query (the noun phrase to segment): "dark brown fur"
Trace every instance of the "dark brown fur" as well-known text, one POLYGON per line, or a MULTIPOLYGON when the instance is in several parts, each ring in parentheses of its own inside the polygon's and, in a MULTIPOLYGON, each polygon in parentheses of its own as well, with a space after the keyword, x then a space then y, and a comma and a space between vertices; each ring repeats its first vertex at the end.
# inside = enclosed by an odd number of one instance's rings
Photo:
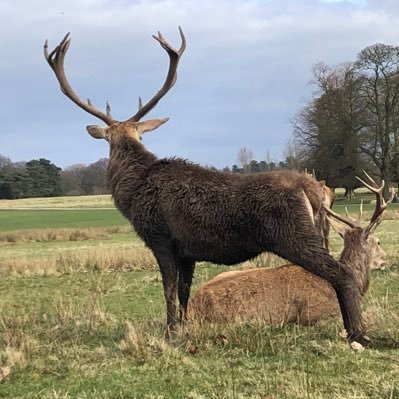
POLYGON ((316 230, 304 196, 305 192, 315 216, 320 211, 324 195, 318 183, 301 174, 284 172, 241 176, 212 171, 179 159, 158 159, 144 148, 141 143, 129 137, 128 129, 122 125, 108 128, 113 130, 110 141, 111 148, 108 175, 110 187, 117 207, 132 224, 138 234, 153 252, 158 262, 162 276, 167 308, 167 321, 169 328, 173 329, 176 311, 175 299, 177 292, 180 304, 181 318, 185 315, 196 260, 231 265, 250 259, 267 250, 281 256, 330 282, 337 293, 349 338, 361 340, 364 331, 360 311, 360 295, 351 269, 333 259, 324 248, 320 231, 316 230))

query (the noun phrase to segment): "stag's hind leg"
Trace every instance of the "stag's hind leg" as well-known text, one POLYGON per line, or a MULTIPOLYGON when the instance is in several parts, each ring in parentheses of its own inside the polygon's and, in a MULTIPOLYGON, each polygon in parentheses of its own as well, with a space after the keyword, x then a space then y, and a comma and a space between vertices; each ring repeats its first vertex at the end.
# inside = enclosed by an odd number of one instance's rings
POLYGON ((321 244, 319 235, 313 234, 302 235, 298 238, 287 240, 287 237, 284 245, 279 245, 274 252, 314 274, 321 277, 330 282, 336 292, 342 315, 345 328, 348 334, 348 338, 351 342, 355 340, 363 344, 367 344, 369 340, 365 333, 365 328, 362 319, 360 301, 361 296, 352 271, 349 267, 335 260, 321 244))

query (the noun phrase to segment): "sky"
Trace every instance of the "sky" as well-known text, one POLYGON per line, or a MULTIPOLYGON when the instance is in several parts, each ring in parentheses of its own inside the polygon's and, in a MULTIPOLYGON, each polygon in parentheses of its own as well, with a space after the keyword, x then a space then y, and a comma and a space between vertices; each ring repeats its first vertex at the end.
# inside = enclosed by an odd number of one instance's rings
POLYGON ((96 107, 104 111, 106 99, 110 102, 115 120, 126 120, 136 112, 138 95, 147 102, 163 84, 168 65, 168 56, 151 35, 159 30, 174 47, 181 45, 177 26, 182 27, 187 40, 187 48, 180 61, 177 83, 146 118, 170 118, 169 122, 143 137, 143 145, 160 157, 176 156, 220 168, 237 163, 237 153, 242 146, 251 149, 256 159, 263 160, 270 156, 275 160, 280 160, 292 135, 291 120, 309 99, 314 89, 310 83, 312 66, 320 62, 332 65, 354 60, 362 48, 378 42, 399 46, 399 5, 397 0, 280 0, 0 0, 0 153, 15 162, 44 157, 63 168, 76 163, 88 164, 108 156, 108 144, 102 140, 94 140, 86 133, 85 125, 103 123, 78 107, 62 94, 54 75, 43 56, 43 42, 48 38, 50 50, 54 48, 67 32, 71 32, 72 42, 65 61, 65 69, 70 83, 81 99, 89 98, 96 107))

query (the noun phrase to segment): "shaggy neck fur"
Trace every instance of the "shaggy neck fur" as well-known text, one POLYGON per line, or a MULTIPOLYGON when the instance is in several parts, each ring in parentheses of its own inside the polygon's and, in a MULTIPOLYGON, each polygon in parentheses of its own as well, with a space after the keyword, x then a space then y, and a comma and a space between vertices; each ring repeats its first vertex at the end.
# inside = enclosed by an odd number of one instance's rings
POLYGON ((135 196, 140 192, 140 185, 145 177, 145 174, 150 165, 157 159, 155 155, 146 150, 144 146, 139 142, 126 136, 121 135, 117 140, 113 140, 110 144, 110 158, 107 172, 108 182, 115 204, 125 217, 129 218, 130 210, 131 206, 134 202, 135 196))
POLYGON ((340 261, 348 266, 353 270, 356 282, 357 282, 361 295, 365 294, 369 286, 369 257, 363 236, 363 229, 357 229, 350 232, 347 232, 344 237, 344 248, 340 257, 340 261))

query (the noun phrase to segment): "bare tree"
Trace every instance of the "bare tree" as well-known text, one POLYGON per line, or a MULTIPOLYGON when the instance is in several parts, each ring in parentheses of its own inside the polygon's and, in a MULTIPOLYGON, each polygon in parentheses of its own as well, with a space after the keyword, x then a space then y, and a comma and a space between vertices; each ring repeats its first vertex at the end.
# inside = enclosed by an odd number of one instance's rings
POLYGON ((358 95, 360 83, 356 75, 352 64, 347 63, 333 68, 323 64, 316 64, 313 69, 313 83, 318 87, 311 101, 297 115, 293 122, 295 140, 307 151, 304 163, 308 168, 316 170, 318 178, 326 180, 329 187, 344 187, 350 197, 359 184, 355 177, 362 170, 366 168, 366 162, 359 149, 359 132, 364 128, 366 116, 358 95))
POLYGON ((249 166, 250 162, 254 159, 253 151, 246 147, 241 147, 238 152, 237 156, 237 160, 239 164, 243 169, 246 172, 250 171, 249 170, 249 166))
POLYGON ((283 167, 291 170, 295 170, 299 171, 299 170, 303 169, 303 165, 305 157, 305 152, 303 148, 297 143, 293 141, 289 141, 287 144, 285 149, 283 153, 284 160, 278 164, 283 167))
POLYGON ((8 166, 12 165, 12 161, 7 157, 0 154, 0 171, 1 171, 5 170, 8 166))
POLYGON ((64 195, 79 195, 86 194, 82 186, 82 182, 83 176, 87 166, 82 164, 75 164, 77 165, 72 165, 62 170, 61 175, 61 185, 62 191, 64 195))
MULTIPOLYGON (((362 50, 358 55, 356 65, 358 79, 361 83, 359 94, 363 106, 367 113, 366 123, 360 134, 360 147, 363 152, 368 155, 379 169, 381 179, 390 182, 393 162, 398 153, 399 145, 399 47, 378 43, 362 50)), ((389 186, 385 185, 384 193, 385 200, 389 197, 389 186)))
POLYGON ((81 183, 82 187, 87 194, 108 194, 109 190, 107 184, 106 172, 108 165, 108 158, 103 158, 87 166, 83 172, 82 179, 81 183))

